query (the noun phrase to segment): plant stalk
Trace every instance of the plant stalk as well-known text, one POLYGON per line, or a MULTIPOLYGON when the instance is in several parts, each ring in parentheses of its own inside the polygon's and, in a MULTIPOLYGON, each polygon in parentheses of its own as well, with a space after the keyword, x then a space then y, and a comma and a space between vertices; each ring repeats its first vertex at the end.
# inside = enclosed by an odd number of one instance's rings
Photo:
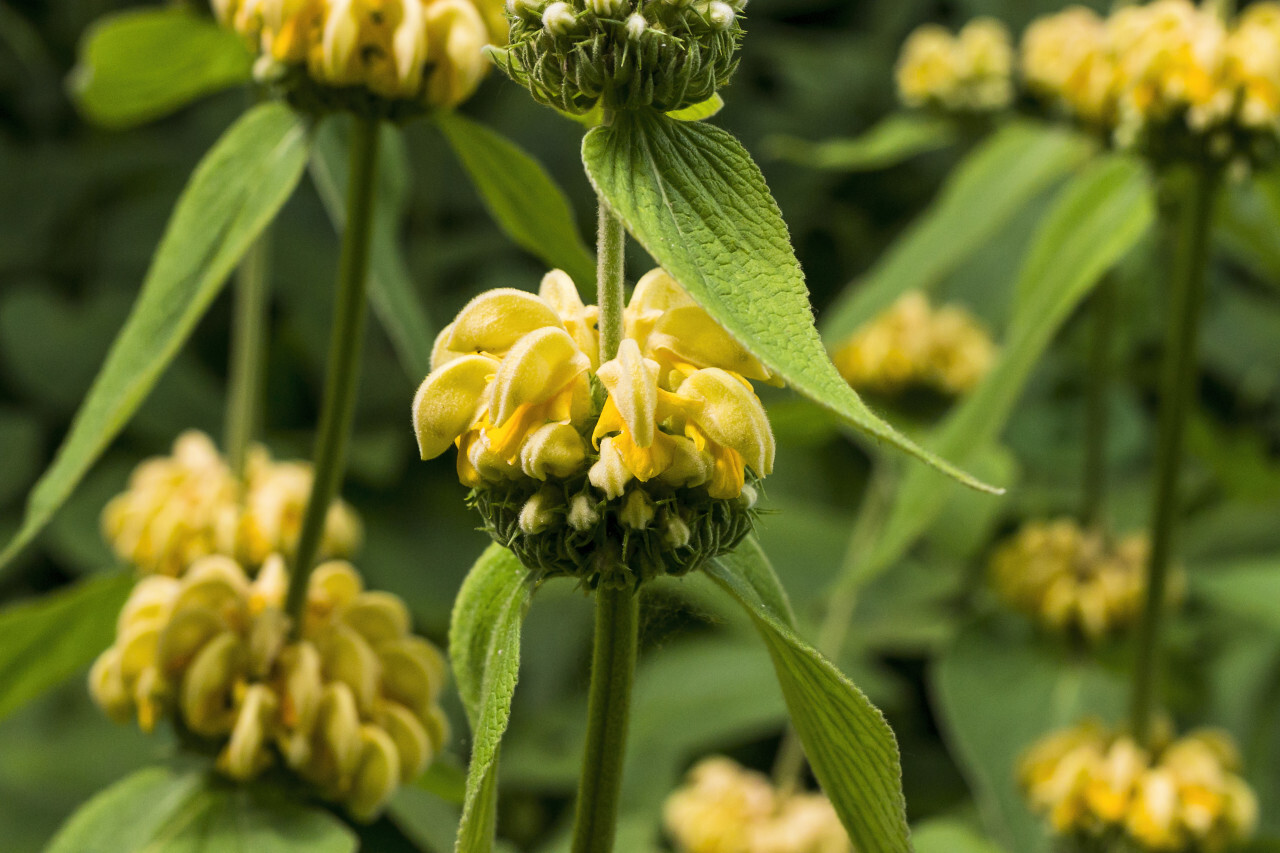
POLYGON ((1151 549, 1147 568, 1145 605, 1137 636, 1131 707, 1131 731, 1140 744, 1149 744, 1161 664, 1161 631, 1166 602, 1167 578, 1172 557, 1185 424, 1195 395, 1198 328, 1207 270, 1210 226, 1218 173, 1202 166, 1176 185, 1165 184, 1177 193, 1167 213, 1173 219, 1168 232, 1173 236, 1172 265, 1169 278, 1171 299, 1162 372, 1151 534, 1151 549))
POLYGON ((604 199, 600 198, 598 202, 597 279, 597 302, 599 309, 600 350, 599 355, 601 364, 616 356, 623 334, 623 312, 625 300, 624 286, 626 233, 620 219, 613 215, 604 199))
POLYGON ((286 600, 286 611, 291 617, 295 635, 301 630, 309 578, 319 551, 329 507, 337 493, 344 474, 346 451, 353 421, 356 390, 367 307, 366 292, 377 161, 379 125, 377 118, 357 117, 351 144, 347 199, 347 214, 340 258, 336 298, 325 387, 314 457, 314 478, 298 542, 286 600))
POLYGON ((1092 323, 1085 407, 1085 450, 1081 516, 1083 526, 1092 527, 1100 524, 1104 515, 1107 484, 1107 448, 1109 425, 1109 396, 1111 388, 1111 359, 1114 333, 1115 309, 1115 282, 1109 273, 1096 288, 1090 303, 1090 310, 1092 323))
POLYGON ((229 369, 229 390, 224 431, 224 444, 229 466, 237 479, 242 481, 248 448, 260 424, 263 387, 270 262, 270 232, 265 230, 250 248, 241 263, 237 273, 229 369))
POLYGON ((639 618, 639 594, 631 588, 616 589, 601 587, 596 591, 596 617, 588 711, 588 724, 573 832, 572 853, 609 853, 613 849, 629 720, 630 700, 635 668, 639 618))

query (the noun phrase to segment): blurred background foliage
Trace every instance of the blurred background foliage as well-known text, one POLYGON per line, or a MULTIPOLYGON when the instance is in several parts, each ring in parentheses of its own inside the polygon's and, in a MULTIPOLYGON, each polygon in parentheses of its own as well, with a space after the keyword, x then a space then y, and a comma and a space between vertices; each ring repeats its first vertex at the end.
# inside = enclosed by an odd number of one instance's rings
MULTIPOLYGON (((1038 368, 984 474, 1015 487, 1003 500, 966 494, 953 502, 909 557, 860 593, 840 664, 888 715, 901 743, 912 821, 945 816, 972 823, 1016 853, 1044 843, 1002 779, 1022 743, 1083 709, 1101 713, 1123 707, 1124 646, 1109 648, 1096 663, 1035 637, 1019 619, 999 613, 983 586, 982 567, 993 540, 1025 518, 1072 513, 1079 501, 1087 327, 1072 321, 1038 368)), ((114 0, 2 0, 0 9, 0 540, 16 529, 24 496, 50 459, 130 306, 178 192, 198 159, 247 104, 244 91, 218 95, 144 128, 121 133, 94 128, 77 115, 66 90, 79 39, 96 17, 131 4, 114 0)), ((1182 532, 1185 561, 1196 569, 1188 615, 1176 624, 1177 712, 1226 726, 1239 738, 1263 803, 1264 831, 1280 833, 1280 695, 1280 523, 1280 249, 1265 176, 1256 188, 1236 188, 1226 202, 1207 315, 1198 411, 1191 431, 1190 514, 1182 532)), ((1034 16, 1061 6, 1048 0, 753 0, 742 65, 717 119, 755 151, 792 231, 819 315, 927 205, 976 137, 877 172, 818 171, 770 158, 773 136, 854 136, 896 108, 891 68, 904 36, 925 20, 955 25, 979 14, 994 15, 1018 31, 1034 16)), ((647 595, 621 850, 650 850, 660 801, 696 757, 720 750, 767 771, 778 745, 785 712, 767 660, 746 625, 690 580, 660 583, 647 595)), ((405 596, 423 633, 443 642, 453 595, 486 540, 463 505, 450 458, 417 462, 407 412, 418 378, 407 375, 380 329, 369 336, 346 496, 366 519, 367 541, 358 562, 371 583, 405 596)), ((504 804, 500 833, 524 849, 542 849, 564 835, 578 763, 591 618, 588 599, 564 583, 544 588, 525 628, 522 679, 503 762, 504 804)), ((42 537, 0 581, 0 602, 15 602, 114 566, 99 534, 98 513, 142 457, 164 452, 182 429, 221 430, 230 305, 224 294, 141 411, 42 537)), ((780 393, 769 398, 780 447, 759 534, 813 637, 866 488, 870 457, 814 407, 780 393)), ((167 750, 166 742, 105 721, 77 679, 0 721, 0 846, 7 851, 37 850, 67 814, 96 790, 167 750)), ((422 121, 406 128, 413 179, 401 239, 415 284, 437 323, 483 288, 534 288, 544 269, 499 234, 439 133, 422 121)), ((266 440, 278 458, 307 457, 318 406, 337 241, 314 188, 305 182, 275 226, 266 440)), ((1120 270, 1120 380, 1113 387, 1110 516, 1117 531, 1144 525, 1163 302, 1150 240, 1131 253, 1120 270)), ((581 131, 494 74, 464 111, 511 136, 543 162, 572 198, 585 234, 594 222, 594 202, 577 157, 581 131)), ((997 332, 1008 319, 1017 269, 1053 187, 946 278, 937 293, 964 303, 997 332)), ((466 727, 453 699, 455 763, 466 755, 466 727)), ((422 818, 410 834, 429 844, 451 832, 422 818)), ((648 261, 635 248, 629 268, 640 275, 648 261)), ((435 809, 413 790, 405 806, 435 809)))

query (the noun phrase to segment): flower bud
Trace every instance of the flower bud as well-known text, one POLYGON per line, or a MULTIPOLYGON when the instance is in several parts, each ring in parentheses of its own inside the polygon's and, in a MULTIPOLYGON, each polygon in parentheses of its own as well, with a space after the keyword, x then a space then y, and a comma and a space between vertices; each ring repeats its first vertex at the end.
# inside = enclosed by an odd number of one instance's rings
POLYGON ((361 821, 369 821, 381 812, 401 781, 400 759, 395 744, 385 731, 374 725, 363 725, 360 729, 360 752, 358 762, 355 768, 350 790, 345 799, 345 805, 352 816, 361 821))
POLYGON ((542 23, 547 32, 554 36, 565 36, 576 27, 577 19, 570 4, 566 2, 553 2, 547 6, 542 15, 542 23))

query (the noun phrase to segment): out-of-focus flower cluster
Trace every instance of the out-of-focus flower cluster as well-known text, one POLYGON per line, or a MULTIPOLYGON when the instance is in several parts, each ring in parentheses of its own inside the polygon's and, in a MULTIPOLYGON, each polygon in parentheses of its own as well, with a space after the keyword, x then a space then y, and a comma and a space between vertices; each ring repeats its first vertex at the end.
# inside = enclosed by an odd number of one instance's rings
POLYGON ((1120 844, 1121 838, 1143 850, 1165 853, 1223 853, 1239 846, 1252 835, 1259 815, 1255 794, 1238 774, 1240 759, 1228 735, 1216 730, 1198 730, 1176 740, 1165 736, 1149 750, 1141 747, 1130 736, 1112 733, 1095 723, 1086 723, 1050 734, 1033 746, 1020 763, 1020 779, 1032 809, 1045 817, 1056 834, 1120 844))
POLYGON ((1170 130, 1208 141, 1206 153, 1222 159, 1242 153, 1259 157, 1253 147, 1262 142, 1273 143, 1280 132, 1280 4, 1269 2, 1251 3, 1235 20, 1225 25, 1218 15, 1187 0, 1158 0, 1150 4, 1122 6, 1105 20, 1089 9, 1076 6, 1034 22, 1024 35, 1021 52, 1022 73, 1029 90, 1058 111, 1109 134, 1122 146, 1138 145, 1164 154, 1170 130))
POLYGON ((996 348, 985 330, 961 307, 949 305, 934 310, 923 293, 912 291, 903 295, 887 310, 857 331, 832 354, 833 361, 843 377, 856 389, 893 395, 911 387, 928 387, 949 395, 957 395, 971 390, 985 375, 995 361, 996 348))
POLYGON ((954 35, 941 26, 929 24, 916 29, 905 42, 896 69, 896 80, 901 101, 909 107, 931 107, 954 112, 988 112, 1007 108, 1012 101, 1014 92, 1013 79, 1014 52, 1009 31, 1000 21, 990 18, 975 18, 954 35))
POLYGON ((679 853, 852 853, 852 845, 830 802, 821 794, 803 792, 788 794, 778 792, 764 775, 745 769, 727 758, 716 757, 703 760, 690 771, 685 785, 668 797, 664 807, 664 824, 679 853))
MULTIPOLYGON (((127 490, 108 502, 102 514, 103 535, 119 558, 146 574, 180 575, 195 559, 213 554, 228 555, 253 570, 274 553, 291 554, 298 538, 313 479, 311 465, 303 462, 276 462, 263 446, 252 446, 246 462, 243 482, 238 480, 207 435, 190 430, 176 439, 171 456, 146 459, 132 474, 127 490)), ((361 524, 353 508, 337 499, 329 508, 321 550, 322 557, 350 557, 361 540, 361 524)))
POLYGON ((679 110, 710 99, 729 79, 738 64, 736 55, 742 34, 740 19, 747 0, 508 0, 511 23, 510 45, 499 64, 539 102, 573 114, 585 114, 598 105, 608 110, 652 108, 662 111, 679 110))
POLYGON ((494 290, 476 297, 440 335, 433 351, 433 369, 414 398, 413 417, 422 458, 431 459, 456 445, 458 473, 497 541, 516 550, 527 567, 549 574, 573 574, 595 584, 603 572, 626 571, 617 582, 634 582, 659 573, 681 573, 736 545, 749 530, 756 491, 751 482, 772 470, 774 442, 765 411, 750 382, 771 380, 770 371, 734 340, 671 277, 656 269, 639 282, 624 314, 625 336, 616 356, 600 365, 596 306, 584 305, 570 277, 556 270, 544 278, 538 295, 511 289, 494 290))
MULTIPOLYGON (((1145 570, 1150 544, 1145 534, 1133 534, 1111 543, 1101 532, 1082 529, 1075 521, 1065 518, 1047 522, 1031 521, 998 547, 990 561, 990 577, 994 588, 1003 600, 1044 627, 1096 641, 1134 624, 1142 611, 1145 594, 1145 570)), ((1185 580, 1181 572, 1172 574, 1168 595, 1173 601, 1181 597, 1185 580)))
POLYGON ((447 107, 460 103, 473 93, 489 66, 482 52, 485 45, 505 43, 507 28, 500 0, 211 0, 218 21, 240 34, 258 58, 254 73, 261 80, 297 88, 307 79, 314 84, 314 97, 351 107, 367 101, 404 102, 447 107), (344 101, 337 96, 340 90, 351 96, 344 101))
POLYGON ((448 673, 444 658, 431 643, 411 633, 408 609, 394 594, 364 590, 361 578, 348 562, 320 564, 309 579, 307 609, 299 641, 289 642, 289 620, 281 609, 288 582, 283 559, 273 554, 252 582, 238 563, 226 556, 207 556, 193 563, 180 579, 156 574, 140 580, 120 613, 115 643, 97 659, 90 673, 90 694, 109 716, 122 723, 134 718, 148 732, 163 718, 217 752, 218 770, 237 780, 250 780, 272 767, 283 766, 361 820, 377 815, 400 784, 412 780, 429 764, 447 736, 447 722, 436 701, 448 673))

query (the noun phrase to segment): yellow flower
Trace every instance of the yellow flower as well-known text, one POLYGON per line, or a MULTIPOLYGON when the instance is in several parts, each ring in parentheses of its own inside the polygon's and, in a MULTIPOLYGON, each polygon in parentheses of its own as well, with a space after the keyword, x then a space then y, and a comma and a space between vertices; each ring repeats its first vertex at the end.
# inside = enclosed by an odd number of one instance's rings
POLYGON ((1022 39, 1021 54, 1022 73, 1030 88, 1050 100, 1058 103, 1070 113, 1084 122, 1108 128, 1114 120, 1117 72, 1107 39, 1107 25, 1093 10, 1082 6, 1072 6, 1056 14, 1039 18, 1029 26, 1022 39))
POLYGON ((1226 45, 1226 77, 1239 91, 1238 119, 1244 127, 1275 130, 1280 119, 1280 2, 1258 2, 1250 5, 1244 9, 1236 26, 1229 36, 1226 45))
POLYGON ((1013 52, 1007 27, 993 18, 977 18, 967 23, 955 37, 942 27, 930 24, 917 28, 904 43, 896 71, 899 96, 907 106, 917 107, 930 105, 957 111, 988 111, 1002 109, 1010 104, 1013 95, 1012 78, 1013 52))

